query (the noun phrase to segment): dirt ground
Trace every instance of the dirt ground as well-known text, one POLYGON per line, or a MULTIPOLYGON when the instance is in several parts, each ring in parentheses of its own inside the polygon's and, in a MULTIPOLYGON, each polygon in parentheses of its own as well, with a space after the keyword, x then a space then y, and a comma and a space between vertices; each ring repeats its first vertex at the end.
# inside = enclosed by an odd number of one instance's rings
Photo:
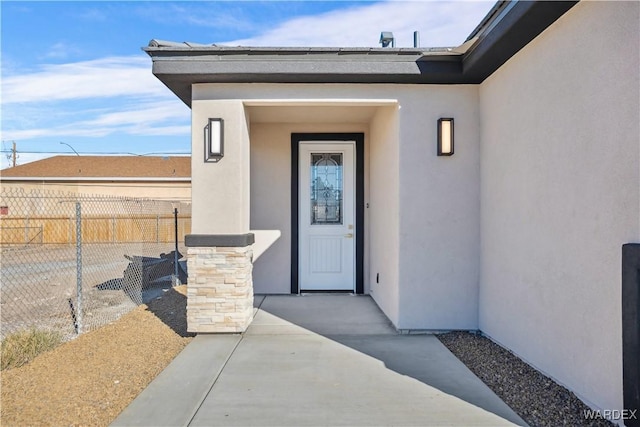
POLYGON ((168 290, 160 297, 145 305, 141 305, 115 322, 85 334, 47 353, 41 355, 27 365, 0 373, 1 393, 0 426, 107 426, 191 340, 192 336, 186 332, 186 285, 168 290))
MULTIPOLYGON (((0 337, 34 326, 59 331, 68 338, 75 337, 73 311, 77 308, 77 266, 75 245, 40 245, 31 247, 0 248, 0 258, 2 262, 2 291, 0 298, 2 327, 0 331, 0 337)), ((138 275, 129 285, 125 285, 124 273, 130 262, 124 255, 141 255, 158 258, 161 253, 170 253, 173 249, 172 244, 143 242, 139 243, 105 244, 83 244, 82 249, 83 316, 82 321, 82 331, 90 331, 114 321, 146 300, 143 289, 135 284, 142 280, 138 275)), ((183 246, 179 248, 183 254, 187 251, 183 246)))

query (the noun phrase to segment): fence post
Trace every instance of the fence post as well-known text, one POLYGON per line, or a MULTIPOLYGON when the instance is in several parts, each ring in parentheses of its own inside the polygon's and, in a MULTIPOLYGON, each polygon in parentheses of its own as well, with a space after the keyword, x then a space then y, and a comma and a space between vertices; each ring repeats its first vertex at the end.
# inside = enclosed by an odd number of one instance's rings
POLYGON ((174 257, 175 275, 174 284, 177 284, 179 279, 178 266, 178 209, 174 207, 174 217, 175 239, 175 248, 174 257))
POLYGON ((81 203, 76 201, 76 249, 77 271, 77 305, 76 310, 77 332, 78 335, 82 333, 83 313, 82 275, 82 236, 81 227, 82 223, 81 216, 81 203))

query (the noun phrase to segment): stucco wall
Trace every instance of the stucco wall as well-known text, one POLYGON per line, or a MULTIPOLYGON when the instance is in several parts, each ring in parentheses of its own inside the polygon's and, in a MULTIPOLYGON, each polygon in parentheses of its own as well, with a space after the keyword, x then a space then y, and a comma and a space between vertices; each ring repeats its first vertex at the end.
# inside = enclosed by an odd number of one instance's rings
POLYGON ((478 329, 477 317, 480 237, 479 230, 479 174, 479 135, 478 86, 459 85, 455 86, 418 86, 400 96, 400 150, 399 154, 400 172, 400 227, 399 278, 400 284, 400 316, 397 327, 401 329, 478 329), (441 117, 453 117, 455 121, 455 154, 450 157, 437 157, 437 120, 441 117))
POLYGON ((480 328, 490 336, 573 390, 586 401, 603 409, 622 409, 621 300, 621 247, 623 243, 640 241, 639 167, 640 163, 638 26, 639 2, 580 2, 503 66, 480 86, 480 102, 482 138, 481 159, 481 245, 480 328))
POLYGON ((365 276, 369 278, 371 295, 393 323, 398 324, 400 312, 399 301, 399 215, 400 211, 399 200, 399 149, 398 107, 394 106, 378 109, 371 126, 371 143, 369 169, 376 172, 370 175, 370 187, 369 208, 365 210, 369 215, 369 232, 367 241, 370 247, 369 270, 365 270, 365 276))
MULTIPOLYGON (((243 234, 249 231, 250 188, 249 177, 250 160, 249 155, 249 131, 244 106, 241 101, 235 100, 198 99, 194 98, 192 106, 192 234, 243 234), (216 163, 204 162, 205 147, 204 130, 208 123, 208 118, 222 118, 224 122, 224 149, 225 155, 222 161, 216 163)), ((195 85, 193 90, 196 94, 199 86, 195 85)))
MULTIPOLYGON (((227 157, 213 167, 198 160, 196 153, 202 150, 202 130, 207 118, 225 114, 225 135, 228 121, 247 121, 251 151, 251 229, 280 230, 282 236, 257 258, 254 275, 257 292, 288 292, 290 229, 289 184, 288 180, 290 132, 365 132, 366 159, 365 200, 371 207, 365 210, 365 291, 370 292, 396 326, 402 329, 477 329, 477 306, 479 262, 479 138, 477 86, 402 85, 278 84, 201 84, 193 87, 194 140, 193 189, 194 233, 208 232, 217 215, 223 218, 232 217, 240 206, 218 181, 239 182, 238 170, 227 169, 233 178, 212 171, 227 162, 227 157), (445 115, 456 119, 456 154, 449 158, 436 157, 436 120, 445 115), (225 205, 217 202, 205 206, 204 200, 214 195, 231 201, 225 205), (262 196, 276 187, 279 192, 273 202, 262 196), (270 170, 272 164, 280 170, 270 170), (379 273, 379 283, 373 283, 379 273)), ((242 136, 243 125, 234 124, 236 136, 225 136, 226 142, 242 136)))

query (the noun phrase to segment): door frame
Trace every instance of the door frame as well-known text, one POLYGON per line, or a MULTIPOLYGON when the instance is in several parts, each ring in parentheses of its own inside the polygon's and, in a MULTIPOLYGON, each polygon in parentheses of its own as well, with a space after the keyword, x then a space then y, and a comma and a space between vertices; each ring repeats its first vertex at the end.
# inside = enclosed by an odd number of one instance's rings
POLYGON ((355 250, 355 294, 364 294, 364 169, 364 133, 291 133, 291 140, 291 273, 291 294, 299 294, 299 172, 299 150, 301 141, 323 141, 339 143, 341 141, 355 141, 355 231, 356 235, 355 250))

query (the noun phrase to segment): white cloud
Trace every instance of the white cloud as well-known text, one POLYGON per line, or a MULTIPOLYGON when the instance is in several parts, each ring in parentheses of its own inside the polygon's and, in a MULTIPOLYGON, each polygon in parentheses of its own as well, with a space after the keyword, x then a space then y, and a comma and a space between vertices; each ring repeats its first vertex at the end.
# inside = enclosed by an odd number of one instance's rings
POLYGON ((133 108, 126 108, 115 106, 91 119, 66 121, 58 124, 50 124, 31 127, 27 129, 9 130, 3 130, 3 138, 7 140, 26 140, 43 137, 102 137, 119 132, 136 135, 189 135, 190 129, 188 122, 189 110, 181 101, 175 99, 162 101, 148 101, 137 103, 133 108))
POLYGON ((5 77, 2 82, 2 103, 3 111, 2 140, 24 141, 38 138, 83 137, 99 138, 118 133, 137 135, 189 135, 189 109, 168 90, 151 72, 150 59, 142 57, 109 57, 100 59, 55 65, 45 65, 37 72, 5 77))
POLYGON ((112 57, 80 62, 51 65, 43 65, 41 70, 36 72, 2 77, 2 104, 37 102, 46 102, 62 100, 127 96, 168 96, 170 92, 151 74, 151 61, 147 58, 135 56, 136 57, 112 57))
POLYGON ((169 23, 173 25, 178 24, 208 28, 223 29, 232 29, 235 31, 250 31, 255 27, 256 23, 246 17, 246 11, 247 7, 243 5, 233 5, 233 2, 227 1, 222 8, 218 4, 209 2, 195 3, 190 3, 186 6, 174 3, 166 4, 161 3, 161 7, 156 7, 152 8, 146 7, 138 9, 138 13, 146 20, 151 20, 163 24, 169 23))
POLYGON ((379 47, 378 40, 381 31, 393 31, 396 41, 396 47, 413 47, 413 31, 421 32, 421 47, 456 46, 461 44, 489 10, 494 3, 493 1, 442 2, 430 1, 389 1, 370 5, 360 6, 328 12, 319 15, 295 18, 255 37, 225 42, 220 44, 250 46, 295 46, 358 47, 379 47))
POLYGON ((47 51, 45 58, 60 59, 68 58, 71 55, 79 54, 80 50, 75 46, 63 42, 59 42, 52 45, 47 51))

